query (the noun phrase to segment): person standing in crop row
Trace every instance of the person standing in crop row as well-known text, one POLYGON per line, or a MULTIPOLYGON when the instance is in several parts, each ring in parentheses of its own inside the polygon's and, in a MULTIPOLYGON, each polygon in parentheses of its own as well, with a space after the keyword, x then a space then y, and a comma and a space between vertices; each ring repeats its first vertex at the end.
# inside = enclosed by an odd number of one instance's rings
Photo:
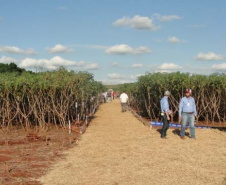
POLYGON ((173 112, 169 109, 168 97, 169 98, 171 94, 169 91, 165 91, 164 96, 161 100, 160 102, 161 110, 161 116, 163 121, 163 125, 161 133, 161 137, 162 139, 166 139, 166 133, 169 127, 170 118, 170 114, 173 112))
POLYGON ((186 124, 189 123, 190 127, 191 139, 195 139, 195 116, 197 119, 197 113, 196 108, 195 101, 193 97, 191 97, 192 92, 191 89, 186 89, 185 92, 185 97, 182 98, 179 105, 179 122, 181 122, 181 131, 180 133, 181 139, 185 139, 185 134, 186 124))

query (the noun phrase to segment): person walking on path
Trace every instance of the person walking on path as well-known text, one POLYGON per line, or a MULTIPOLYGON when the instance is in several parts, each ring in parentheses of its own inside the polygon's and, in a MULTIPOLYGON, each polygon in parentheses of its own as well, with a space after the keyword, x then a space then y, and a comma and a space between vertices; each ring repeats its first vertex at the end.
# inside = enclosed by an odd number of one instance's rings
POLYGON ((173 112, 169 109, 168 97, 169 98, 171 94, 169 91, 165 91, 164 96, 161 100, 160 102, 161 110, 161 116, 163 121, 163 125, 161 133, 161 138, 165 139, 166 137, 166 133, 169 127, 170 118, 170 114, 173 112))
POLYGON ((181 122, 181 131, 180 133, 181 139, 185 139, 185 133, 186 125, 189 121, 190 129, 191 138, 194 139, 195 139, 195 127, 194 125, 195 121, 195 117, 197 117, 197 113, 196 108, 195 101, 193 97, 191 97, 191 93, 192 93, 191 89, 186 89, 185 92, 185 97, 182 98, 179 105, 179 122, 181 122))
POLYGON ((104 103, 106 103, 107 97, 107 92, 105 92, 102 94, 104 99, 104 103))
POLYGON ((122 112, 126 112, 128 99, 128 95, 124 92, 120 95, 120 100, 121 104, 122 112))

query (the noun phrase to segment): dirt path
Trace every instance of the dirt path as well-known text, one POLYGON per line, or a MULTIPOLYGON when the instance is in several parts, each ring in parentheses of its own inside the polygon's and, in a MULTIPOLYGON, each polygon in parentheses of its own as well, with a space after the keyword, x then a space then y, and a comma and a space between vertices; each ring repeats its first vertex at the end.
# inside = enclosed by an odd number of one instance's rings
POLYGON ((77 146, 68 151, 65 159, 58 162, 41 180, 43 184, 52 185, 60 184, 65 185, 75 184, 82 185, 102 185, 109 184, 114 185, 123 184, 135 184, 139 185, 156 184, 160 185, 167 184, 183 185, 206 184, 226 184, 226 133, 215 130, 200 130, 196 129, 197 136, 197 140, 192 140, 188 138, 185 140, 181 140, 178 135, 173 134, 172 129, 168 130, 168 139, 164 140, 159 137, 159 133, 154 129, 150 130, 142 124, 129 112, 121 113, 120 105, 118 100, 114 100, 114 102, 101 105, 97 113, 95 118, 77 146))

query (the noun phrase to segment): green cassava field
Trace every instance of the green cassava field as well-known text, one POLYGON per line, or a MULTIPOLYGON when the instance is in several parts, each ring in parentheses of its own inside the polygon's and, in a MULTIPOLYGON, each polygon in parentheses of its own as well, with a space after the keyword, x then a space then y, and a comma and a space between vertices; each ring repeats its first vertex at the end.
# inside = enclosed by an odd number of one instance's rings
POLYGON ((80 120, 84 120, 86 115, 88 115, 92 111, 99 99, 98 94, 103 91, 104 87, 102 84, 93 79, 93 75, 86 72, 76 72, 70 71, 69 73, 66 69, 60 68, 59 70, 34 73, 30 72, 22 71, 0 73, 0 113, 1 127, 6 128, 13 125, 18 125, 28 130, 33 126, 39 126, 44 129, 49 123, 59 125, 65 127, 69 120, 73 122, 79 115, 80 120))
MULTIPOLYGON (((50 71, 34 73, 23 70, 14 65, 10 64, 8 71, 1 66, 0 81, 0 113, 1 127, 8 127, 14 125, 19 125, 27 129, 35 125, 39 126, 44 128, 49 122, 65 127, 69 120, 74 121, 79 114, 80 119, 85 119, 85 116, 90 113, 100 97, 100 93, 105 91, 105 87, 99 82, 95 81, 92 74, 85 72, 70 72, 63 68, 55 71, 50 71)), ((144 116, 154 120, 158 120, 160 111, 159 101, 163 95, 164 90, 170 90, 172 94, 170 101, 171 109, 173 110, 174 120, 177 120, 178 114, 178 109, 179 101, 183 96, 185 88, 191 88, 194 99, 195 97, 198 115, 198 120, 208 124, 219 123, 217 124, 224 127, 226 120, 226 74, 217 74, 205 75, 182 73, 148 73, 139 77, 136 83, 118 85, 113 87, 115 90, 126 91, 130 98, 130 105, 144 116)))
POLYGON ((177 72, 175 73, 147 73, 146 75, 138 77, 138 82, 135 83, 119 85, 117 88, 122 91, 123 90, 129 94, 131 107, 133 107, 144 116, 149 118, 153 120, 158 120, 160 111, 160 107, 159 102, 165 90, 171 91, 170 105, 172 110, 173 110, 174 120, 177 120, 178 116, 178 111, 180 99, 184 96, 184 90, 187 88, 191 88, 193 97, 195 98, 198 115, 198 120, 203 122, 206 125, 211 125, 226 126, 226 74, 212 74, 208 76, 206 75, 182 73, 177 72))

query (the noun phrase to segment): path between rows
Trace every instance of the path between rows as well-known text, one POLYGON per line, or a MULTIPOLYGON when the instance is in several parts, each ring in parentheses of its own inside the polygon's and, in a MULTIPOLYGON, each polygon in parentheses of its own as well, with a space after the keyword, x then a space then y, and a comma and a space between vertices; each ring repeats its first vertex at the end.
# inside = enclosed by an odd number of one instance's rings
POLYGON ((137 120, 130 112, 122 113, 119 100, 115 100, 111 103, 106 103, 101 105, 85 134, 82 137, 81 141, 74 147, 70 150, 66 152, 66 157, 53 166, 45 176, 40 179, 43 184, 52 185, 68 185, 72 184, 81 185, 106 185, 104 184, 119 185, 136 184, 140 185, 156 184, 160 185, 169 184, 179 185, 210 184, 226 184, 226 133, 215 130, 197 130, 197 140, 191 140, 188 138, 185 140, 181 140, 178 135, 174 134, 172 129, 168 129, 168 139, 165 140, 161 139, 159 133, 154 129, 150 130, 137 120))

